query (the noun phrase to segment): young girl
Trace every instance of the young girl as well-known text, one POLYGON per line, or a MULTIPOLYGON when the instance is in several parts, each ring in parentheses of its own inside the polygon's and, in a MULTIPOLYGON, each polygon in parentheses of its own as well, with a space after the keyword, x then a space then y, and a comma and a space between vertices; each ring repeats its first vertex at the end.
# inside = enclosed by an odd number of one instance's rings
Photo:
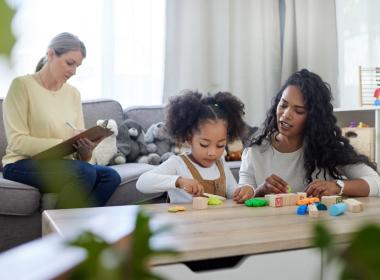
POLYGON ((289 184, 294 192, 306 190, 308 195, 315 196, 335 195, 358 196, 380 196, 380 178, 373 163, 369 161, 367 157, 357 154, 346 138, 343 137, 340 129, 336 124, 336 120, 331 102, 332 96, 329 85, 323 81, 319 76, 304 69, 293 74, 288 80, 274 99, 260 134, 252 140, 250 147, 243 152, 239 183, 254 186, 257 197, 270 193, 282 193, 287 192, 289 184))
POLYGON ((167 107, 167 118, 166 125, 170 134, 180 142, 187 142, 192 152, 178 156, 173 156, 156 168, 140 176, 137 182, 137 189, 145 193, 162 192, 167 190, 171 203, 182 203, 191 202, 193 196, 200 196, 205 192, 231 198, 240 203, 254 195, 253 187, 249 186, 238 187, 236 182, 230 170, 225 164, 223 155, 227 142, 240 136, 244 128, 244 122, 242 118, 244 114, 244 105, 232 94, 225 92, 219 92, 213 96, 209 95, 205 96, 197 92, 189 91, 172 99, 167 107))

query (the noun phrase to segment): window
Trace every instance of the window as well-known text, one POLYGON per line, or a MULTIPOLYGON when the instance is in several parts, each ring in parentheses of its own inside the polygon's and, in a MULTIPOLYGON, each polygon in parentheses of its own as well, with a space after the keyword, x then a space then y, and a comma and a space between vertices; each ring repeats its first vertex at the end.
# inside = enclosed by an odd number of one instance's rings
POLYGON ((60 32, 70 32, 76 35, 85 43, 87 50, 87 57, 83 62, 82 66, 78 68, 77 74, 68 81, 80 90, 83 99, 110 98, 118 100, 124 107, 143 104, 148 105, 162 103, 164 66, 165 18, 165 0, 69 0, 63 1, 49 0, 18 1, 14 0, 9 3, 16 8, 17 12, 13 22, 13 26, 17 41, 12 53, 11 62, 13 67, 9 68, 4 59, 0 61, 0 96, 5 96, 11 81, 14 77, 34 72, 35 65, 44 54, 50 39, 60 32))
POLYGON ((380 24, 378 20, 378 12, 380 8, 380 2, 376 0, 336 0, 337 21, 339 64, 339 75, 340 107, 347 107, 358 106, 359 76, 359 66, 380 66, 380 24))

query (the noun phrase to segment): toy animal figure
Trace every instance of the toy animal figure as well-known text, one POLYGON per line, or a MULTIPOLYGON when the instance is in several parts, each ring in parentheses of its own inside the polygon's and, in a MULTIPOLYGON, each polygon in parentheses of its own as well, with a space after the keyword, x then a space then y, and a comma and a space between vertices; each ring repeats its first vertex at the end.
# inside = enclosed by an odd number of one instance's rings
POLYGON ((175 143, 175 142, 170 136, 164 123, 163 122, 159 122, 159 123, 152 124, 148 129, 145 135, 145 141, 147 145, 156 146, 156 150, 155 153, 159 155, 161 159, 160 161, 163 162, 167 159, 172 155, 174 155, 175 143))
POLYGON ((243 148, 243 144, 241 140, 239 139, 228 143, 227 146, 227 153, 226 157, 225 157, 227 161, 240 161, 241 159, 243 148))
POLYGON ((135 162, 142 155, 146 155, 148 152, 147 147, 144 141, 144 132, 141 125, 137 122, 131 119, 126 119, 119 127, 119 133, 117 139, 117 146, 120 153, 126 157, 126 162, 135 162))
POLYGON ((111 130, 113 134, 105 138, 97 145, 93 151, 91 160, 89 161, 91 164, 107 166, 108 165, 117 152, 116 138, 118 134, 118 129, 116 121, 112 119, 107 120, 98 120, 97 125, 106 127, 111 130))

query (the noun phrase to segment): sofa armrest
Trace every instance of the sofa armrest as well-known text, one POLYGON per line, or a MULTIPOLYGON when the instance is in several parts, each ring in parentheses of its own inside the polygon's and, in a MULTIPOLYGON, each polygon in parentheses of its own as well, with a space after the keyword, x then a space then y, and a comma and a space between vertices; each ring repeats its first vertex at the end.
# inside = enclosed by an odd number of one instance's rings
POLYGON ((39 190, 36 188, 23 184, 5 179, 2 177, 2 173, 0 173, 0 215, 15 215, 24 216, 31 215, 37 211, 39 211, 40 201, 41 196, 39 190))

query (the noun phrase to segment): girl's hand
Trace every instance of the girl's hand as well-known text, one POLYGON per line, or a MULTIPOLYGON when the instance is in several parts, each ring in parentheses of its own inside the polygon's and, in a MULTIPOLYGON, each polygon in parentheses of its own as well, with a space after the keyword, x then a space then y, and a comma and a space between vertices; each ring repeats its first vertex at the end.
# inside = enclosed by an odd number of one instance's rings
POLYGON ((312 182, 306 187, 305 192, 306 192, 308 196, 319 196, 317 197, 326 196, 335 195, 339 193, 341 189, 337 186, 335 181, 327 181, 319 180, 317 179, 312 182))
POLYGON ((253 197, 254 195, 254 191, 252 187, 250 186, 243 186, 238 188, 234 191, 233 200, 236 201, 238 203, 244 203, 244 201, 253 197))
POLYGON ((266 194, 270 194, 287 193, 288 191, 288 183, 286 182, 281 178, 276 175, 273 174, 271 175, 265 179, 264 183, 259 186, 256 191, 258 195, 256 196, 263 196, 266 194))
POLYGON ((193 196, 199 196, 203 195, 204 191, 204 189, 202 185, 196 180, 179 177, 176 182, 176 187, 180 188, 184 190, 193 196))
POLYGON ((93 149, 96 147, 96 144, 86 138, 80 138, 82 139, 78 139, 73 145, 74 147, 77 151, 81 160, 85 161, 89 161, 91 158, 93 149))

